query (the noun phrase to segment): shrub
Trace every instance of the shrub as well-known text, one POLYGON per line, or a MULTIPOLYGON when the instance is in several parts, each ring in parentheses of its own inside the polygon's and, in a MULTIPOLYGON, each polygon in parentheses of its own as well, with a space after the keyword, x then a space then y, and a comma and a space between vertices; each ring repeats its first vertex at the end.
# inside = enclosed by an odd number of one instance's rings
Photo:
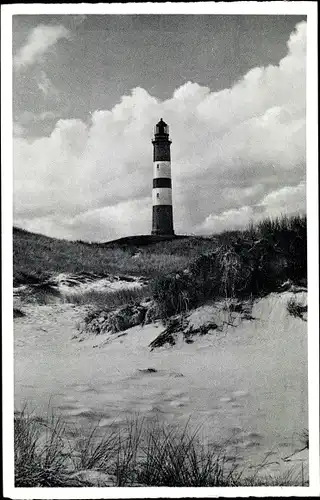
POLYGON ((292 298, 288 301, 287 308, 288 313, 294 317, 296 317, 306 321, 304 318, 304 315, 307 311, 307 305, 302 304, 302 303, 297 301, 295 298, 292 298))
POLYGON ((20 270, 15 273, 13 282, 13 286, 24 285, 37 285, 50 284, 50 273, 39 269, 35 270, 31 270, 26 272, 20 270))
POLYGON ((193 261, 190 266, 188 272, 184 273, 164 276, 153 281, 152 289, 154 298, 158 304, 161 312, 161 317, 164 319, 176 314, 187 312, 191 309, 200 305, 209 300, 214 300, 221 297, 234 297, 241 291, 246 278, 244 266, 241 257, 236 253, 232 247, 220 247, 214 252, 206 255, 202 255, 193 261))
POLYGON ((175 274, 171 275, 168 275, 157 278, 152 282, 152 287, 153 297, 158 304, 161 318, 164 319, 176 314, 186 312, 197 305, 199 301, 199 297, 202 293, 202 289, 197 287, 198 282, 191 276, 183 274, 175 274))
POLYGON ((307 273, 306 246, 306 217, 284 218, 272 220, 267 219, 256 226, 251 226, 245 231, 224 232, 216 237, 214 249, 195 258, 189 265, 186 272, 175 274, 169 274, 154 280, 152 289, 154 298, 159 305, 163 319, 186 311, 207 301, 223 298, 237 298, 260 297, 268 293, 277 291, 284 282, 289 279, 294 283, 305 282, 307 273))
POLYGON ((290 279, 294 282, 306 281, 307 275, 307 225, 306 216, 298 216, 288 217, 284 216, 280 218, 266 219, 258 224, 256 229, 257 237, 268 243, 267 250, 272 255, 274 260, 282 259, 285 265, 282 269, 282 280, 290 279))
POLYGON ((198 329, 189 324, 186 318, 180 316, 169 319, 166 327, 164 331, 159 334, 149 345, 151 351, 156 348, 161 347, 167 344, 172 346, 176 344, 177 334, 181 334, 186 343, 193 343, 193 337, 198 336, 202 336, 207 334, 211 331, 219 329, 219 326, 213 321, 203 323, 198 329))
MULTIPOLYGON (((146 315, 148 309, 147 305, 143 305, 138 303, 134 303, 125 305, 115 310, 105 309, 105 308, 88 311, 84 318, 83 323, 82 322, 77 326, 81 334, 89 332, 94 335, 100 335, 108 332, 114 334, 145 323, 146 315)), ((78 339, 78 336, 73 337, 78 339)))

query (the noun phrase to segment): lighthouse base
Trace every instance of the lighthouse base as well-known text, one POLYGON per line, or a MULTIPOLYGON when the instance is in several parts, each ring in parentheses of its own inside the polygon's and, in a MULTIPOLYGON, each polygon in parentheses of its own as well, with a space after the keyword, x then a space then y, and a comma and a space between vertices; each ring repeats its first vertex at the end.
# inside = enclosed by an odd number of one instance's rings
POLYGON ((173 214, 172 205, 157 205, 153 207, 152 230, 152 235, 162 235, 169 236, 174 235, 173 222, 173 214))

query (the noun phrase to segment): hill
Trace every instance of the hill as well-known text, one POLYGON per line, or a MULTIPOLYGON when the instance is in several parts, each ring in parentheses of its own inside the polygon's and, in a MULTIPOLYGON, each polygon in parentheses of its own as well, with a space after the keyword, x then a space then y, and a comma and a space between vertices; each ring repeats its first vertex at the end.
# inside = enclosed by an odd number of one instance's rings
POLYGON ((40 280, 53 273, 91 273, 101 276, 114 273, 151 278, 161 278, 162 282, 158 287, 156 295, 167 296, 170 288, 175 303, 179 296, 187 297, 190 303, 198 303, 199 295, 203 297, 230 294, 258 294, 265 292, 276 291, 281 283, 290 280, 295 283, 307 282, 307 229, 306 217, 295 216, 290 218, 284 217, 272 220, 267 219, 245 230, 225 232, 211 237, 189 236, 162 238, 147 235, 133 236, 105 243, 87 243, 80 241, 66 241, 33 233, 17 228, 13 229, 13 246, 14 284, 27 283, 33 280, 40 280), (176 280, 175 275, 187 269, 192 270, 193 279, 176 280))
POLYGON ((150 277, 158 276, 164 273, 179 271, 187 266, 190 261, 198 255, 200 250, 211 249, 214 245, 214 240, 198 237, 179 236, 167 238, 145 235, 128 237, 109 242, 99 243, 94 243, 79 241, 71 241, 54 238, 13 227, 13 276, 15 285, 41 280, 51 274, 60 272, 79 273, 87 272, 101 276, 114 273, 150 277))
POLYGON ((107 242, 98 244, 99 246, 114 247, 120 246, 131 247, 137 247, 153 245, 160 242, 178 240, 190 238, 190 236, 186 235, 163 236, 159 235, 135 235, 133 236, 125 237, 114 240, 107 242))

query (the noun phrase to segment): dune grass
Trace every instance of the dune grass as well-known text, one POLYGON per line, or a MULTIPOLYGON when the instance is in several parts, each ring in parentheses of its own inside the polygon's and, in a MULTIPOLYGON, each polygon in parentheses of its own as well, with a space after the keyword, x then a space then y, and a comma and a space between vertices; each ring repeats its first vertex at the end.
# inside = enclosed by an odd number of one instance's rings
POLYGON ((104 276, 108 274, 126 274, 149 277, 159 275, 166 272, 173 272, 184 268, 188 262, 188 255, 169 255, 161 251, 161 246, 157 251, 149 252, 135 248, 112 248, 81 242, 74 242, 52 238, 20 230, 14 229, 13 240, 14 285, 45 280, 53 273, 79 273, 86 272, 104 276))
POLYGON ((152 278, 181 272, 203 256, 217 256, 215 264, 224 270, 220 276, 227 291, 234 285, 238 285, 237 292, 241 289, 241 285, 251 286, 254 292, 258 293, 263 281, 265 288, 272 288, 276 281, 289 277, 295 280, 306 280, 307 255, 306 250, 306 216, 301 216, 267 219, 242 231, 227 231, 211 237, 187 237, 152 243, 143 247, 114 245, 92 244, 79 241, 74 242, 56 239, 14 228, 13 239, 14 283, 17 284, 47 279, 50 274, 59 272, 80 273, 86 272, 101 275, 108 273, 119 274, 127 274, 152 278))
POLYGON ((15 415, 14 422, 14 450, 15 472, 15 486, 20 487, 32 487, 85 486, 81 483, 76 479, 70 478, 70 454, 65 453, 65 424, 58 418, 52 417, 45 420, 37 418, 24 409, 19 415, 15 415))
POLYGON ((84 305, 89 304, 99 309, 111 310, 124 305, 129 305, 138 303, 151 296, 151 287, 146 285, 147 286, 140 286, 129 288, 125 288, 117 290, 97 290, 79 291, 67 294, 63 298, 64 302, 79 305, 84 305))
MULTIPOLYGON (((261 297, 269 293, 279 291, 284 282, 289 281, 294 284, 307 285, 307 262, 306 217, 283 218, 264 221, 243 231, 223 233, 216 238, 216 247, 208 253, 202 253, 190 263, 186 271, 178 273, 168 273, 155 278, 152 283, 153 295, 158 304, 164 319, 176 314, 182 313, 199 306, 208 301, 233 298, 244 299, 261 297)), ((292 313, 297 311, 297 307, 291 307, 292 313)))
POLYGON ((14 422, 15 468, 15 483, 17 487, 97 486, 97 477, 99 486, 209 486, 306 485, 305 474, 293 469, 275 476, 262 473, 267 463, 261 464, 251 475, 244 475, 244 468, 240 469, 234 461, 227 460, 223 447, 215 448, 201 444, 199 437, 199 429, 190 433, 188 426, 181 430, 169 427, 157 420, 148 422, 138 416, 134 416, 121 428, 112 425, 102 434, 98 425, 88 432, 80 428, 71 427, 58 417, 38 418, 24 408, 21 413, 16 413, 14 422))
MULTIPOLYGON (((307 286, 307 222, 305 216, 296 216, 267 219, 242 231, 229 231, 207 238, 193 237, 157 242, 142 247, 128 246, 120 247, 59 240, 18 230, 14 230, 14 279, 16 284, 28 281, 38 284, 45 279, 50 282, 50 272, 91 273, 100 276, 112 273, 127 275, 138 275, 149 279, 149 286, 133 290, 76 292, 65 297, 65 301, 77 304, 93 304, 98 310, 103 308, 107 310, 136 303, 151 295, 157 306, 160 319, 165 320, 177 314, 185 313, 208 302, 230 299, 254 299, 279 290, 284 282, 307 286)), ((299 305, 292 302, 288 306, 288 312, 304 319, 302 315, 303 311, 299 305)))

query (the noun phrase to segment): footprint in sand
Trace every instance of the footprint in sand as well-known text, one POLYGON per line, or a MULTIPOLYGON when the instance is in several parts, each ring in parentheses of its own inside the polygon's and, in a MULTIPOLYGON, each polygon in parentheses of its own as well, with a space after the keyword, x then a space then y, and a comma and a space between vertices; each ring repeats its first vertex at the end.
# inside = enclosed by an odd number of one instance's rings
POLYGON ((232 392, 231 396, 225 396, 221 398, 220 397, 220 402, 224 402, 228 403, 230 402, 235 404, 231 405, 234 407, 238 407, 241 406, 237 403, 234 403, 236 399, 244 397, 248 395, 248 392, 243 390, 238 390, 240 391, 236 391, 232 392))
POLYGON ((185 402, 181 401, 174 400, 169 403, 169 406, 176 408, 182 407, 185 406, 185 402))
POLYGON ((249 395, 248 391, 243 390, 239 390, 232 393, 232 394, 235 398, 244 397, 249 395))
POLYGON ((241 443, 242 447, 247 448, 251 448, 260 446, 260 442, 251 440, 248 440, 241 443))
POLYGON ((74 384, 74 387, 77 392, 97 392, 97 390, 93 387, 89 385, 85 384, 74 384))
POLYGON ((139 412, 143 413, 148 412, 154 411, 153 410, 153 405, 151 404, 146 404, 144 405, 138 406, 139 412))
POLYGON ((260 433, 256 432, 250 432, 247 434, 248 438, 251 438, 257 440, 262 438, 263 437, 260 433))
POLYGON ((226 403, 234 401, 233 400, 233 398, 229 397, 225 396, 227 397, 224 397, 220 398, 220 402, 226 402, 226 403))
POLYGON ((65 396, 62 394, 63 397, 65 401, 72 403, 76 403, 79 401, 73 396, 65 396))
POLYGON ((90 408, 76 408, 72 410, 70 410, 68 411, 68 415, 73 416, 84 416, 82 417, 92 416, 94 413, 92 409, 90 408))
POLYGON ((186 393, 181 391, 182 390, 176 390, 172 389, 174 390, 168 390, 166 394, 170 397, 179 398, 179 399, 184 396, 185 396, 186 393))
POLYGON ((67 403, 63 403, 58 406, 59 411, 60 410, 65 411, 71 411, 76 410, 82 407, 78 404, 67 403))
POLYGON ((112 425, 117 425, 121 424, 124 420, 119 417, 113 417, 115 418, 109 417, 108 418, 104 418, 99 421, 98 426, 101 427, 108 427, 112 425))

